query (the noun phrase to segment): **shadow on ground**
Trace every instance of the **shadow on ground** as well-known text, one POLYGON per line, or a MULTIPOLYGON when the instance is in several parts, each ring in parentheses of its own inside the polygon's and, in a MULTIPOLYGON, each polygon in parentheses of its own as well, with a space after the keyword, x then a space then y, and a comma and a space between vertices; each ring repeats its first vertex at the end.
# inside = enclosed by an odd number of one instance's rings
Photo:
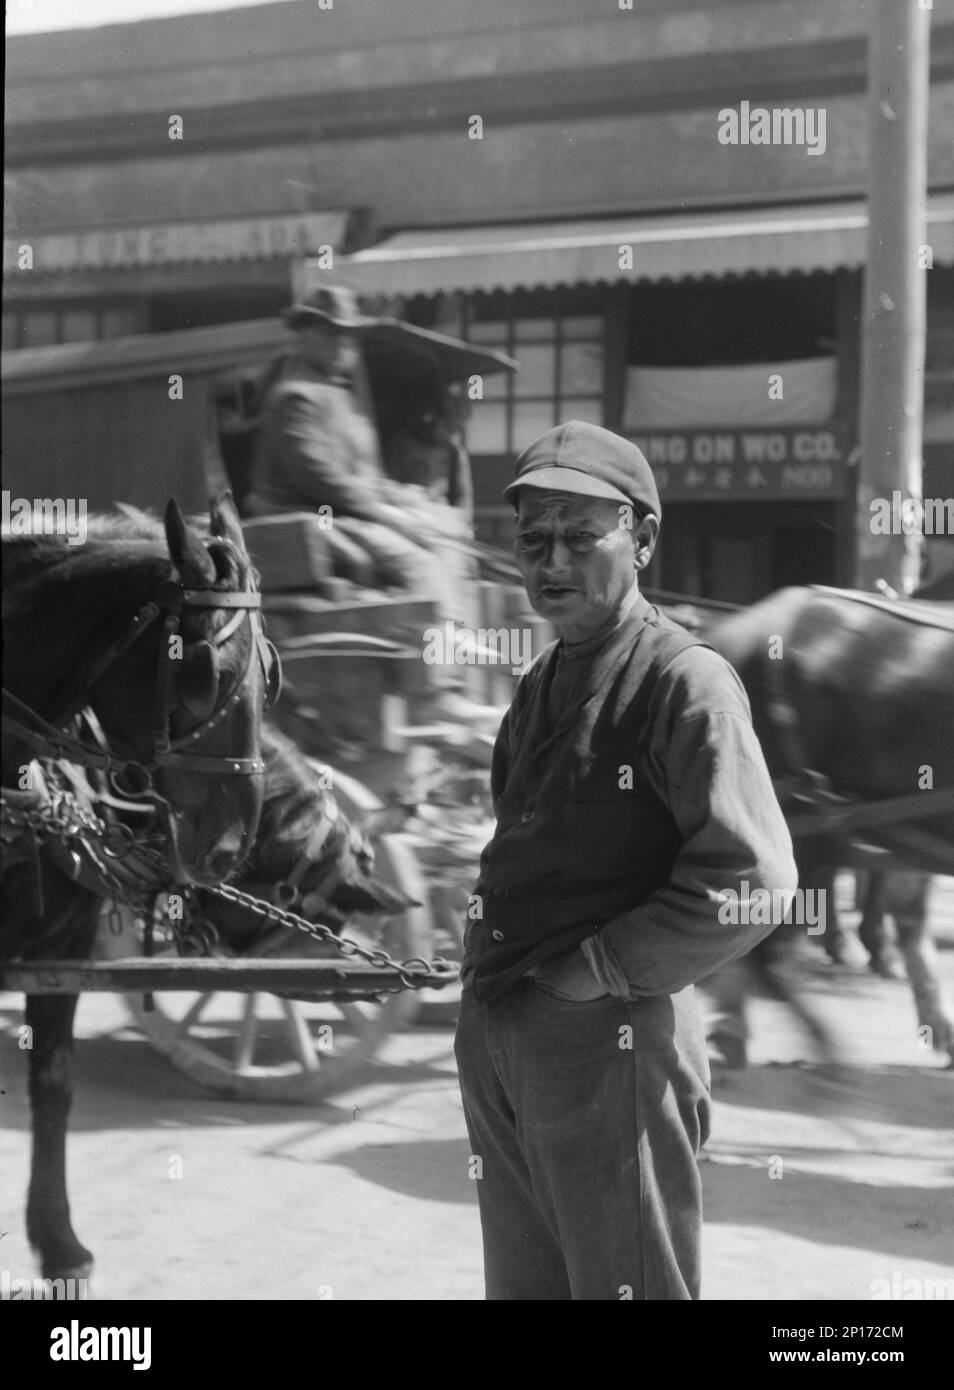
MULTIPOLYGON (((124 1030, 121 1034, 79 1039, 74 1056, 75 1095, 69 1126, 72 1132, 131 1130, 169 1127, 170 1116, 183 1125, 268 1125, 314 1121, 325 1125, 351 1122, 351 1108, 341 1098, 361 1086, 382 1084, 405 1085, 447 1080, 455 1074, 443 1063, 416 1062, 406 1067, 373 1062, 352 1073, 345 1089, 326 1100, 300 1104, 251 1102, 226 1098, 211 1093, 159 1056, 145 1040, 124 1030)), ((27 1094, 28 1053, 20 1050, 14 1036, 0 1036, 0 1101, 5 1131, 30 1131, 30 1115, 27 1094)))
POLYGON ((940 1264, 954 1264, 954 1187, 936 1188, 876 1185, 836 1176, 794 1170, 788 1165, 781 1180, 770 1180, 765 1166, 741 1166, 710 1162, 702 1165, 706 1223, 758 1227, 815 1243, 841 1246, 940 1264))
POLYGON ((778 1110, 835 1120, 864 1120, 914 1128, 945 1129, 954 1125, 954 1070, 940 1067, 870 1066, 814 1066, 802 1064, 769 1064, 744 1070, 714 1069, 713 1095, 717 1105, 760 1110, 778 1110))

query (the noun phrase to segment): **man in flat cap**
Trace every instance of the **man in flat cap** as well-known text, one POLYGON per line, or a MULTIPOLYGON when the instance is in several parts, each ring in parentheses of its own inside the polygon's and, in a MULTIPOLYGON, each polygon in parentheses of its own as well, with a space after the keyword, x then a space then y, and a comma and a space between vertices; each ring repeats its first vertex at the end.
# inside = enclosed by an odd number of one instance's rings
POLYGON ((754 889, 779 889, 787 902, 797 884, 791 844, 752 725, 746 694, 731 667, 712 649, 660 614, 639 592, 638 577, 652 557, 662 510, 651 469, 635 445, 597 426, 572 421, 545 433, 518 458, 514 480, 503 493, 516 509, 515 555, 531 604, 560 634, 523 676, 496 740, 491 771, 497 829, 484 851, 468 914, 456 1048, 466 1121, 476 1169, 488 1299, 695 1299, 700 1291, 701 1196, 696 1154, 709 1133, 709 1073, 692 984, 750 950, 772 926, 723 925, 719 909, 731 892, 742 902, 754 889))

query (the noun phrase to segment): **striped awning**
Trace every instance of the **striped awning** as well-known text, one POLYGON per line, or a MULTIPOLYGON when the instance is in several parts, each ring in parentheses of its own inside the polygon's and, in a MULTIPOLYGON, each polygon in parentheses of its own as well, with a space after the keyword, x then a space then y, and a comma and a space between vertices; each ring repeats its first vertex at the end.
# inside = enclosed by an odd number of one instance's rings
MULTIPOLYGON (((568 222, 403 231, 377 246, 336 262, 336 278, 364 295, 429 295, 444 291, 488 291, 592 283, 614 283, 756 274, 827 271, 861 267, 866 260, 867 207, 863 199, 844 202, 713 213, 694 213, 568 222)), ((931 244, 935 265, 954 265, 954 194, 932 195, 927 216, 927 241, 931 244)))

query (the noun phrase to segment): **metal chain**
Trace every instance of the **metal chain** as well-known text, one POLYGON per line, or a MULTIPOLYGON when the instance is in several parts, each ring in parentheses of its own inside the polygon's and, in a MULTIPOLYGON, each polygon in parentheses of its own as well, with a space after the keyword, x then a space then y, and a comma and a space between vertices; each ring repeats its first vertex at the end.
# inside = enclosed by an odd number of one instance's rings
MULTIPOLYGON (((204 915, 193 888, 186 885, 182 890, 183 906, 183 916, 180 920, 171 917, 167 907, 164 914, 178 955, 188 957, 210 957, 220 942, 220 932, 204 915)), ((157 916, 153 907, 153 921, 157 916)))
POLYGON ((111 830, 110 824, 83 806, 74 794, 58 785, 52 764, 44 763, 45 780, 52 793, 45 801, 35 806, 15 806, 0 794, 0 812, 9 826, 28 830, 37 846, 57 839, 68 852, 78 857, 80 850, 72 844, 77 842, 90 861, 90 868, 102 881, 105 896, 141 908, 149 891, 145 884, 136 885, 124 882, 109 866, 109 859, 125 857, 134 847, 143 868, 151 867, 168 879, 164 856, 139 841, 130 841, 124 855, 112 856, 104 849, 111 830))
POLYGON ((379 969, 394 969, 403 985, 391 989, 381 988, 381 993, 397 993, 401 987, 415 989, 448 983, 449 977, 457 973, 458 965, 439 956, 429 960, 418 957, 397 962, 383 949, 368 948, 348 937, 336 935, 331 929, 321 924, 310 922, 287 909, 268 904, 231 885, 223 884, 218 886, 203 888, 205 892, 241 907, 258 917, 300 930, 314 939, 331 945, 340 954, 346 957, 358 956, 379 969))
MULTIPOLYGON (((457 965, 439 956, 429 960, 419 957, 396 961, 383 949, 368 948, 346 936, 339 936, 323 924, 310 922, 287 909, 265 902, 231 885, 205 886, 202 891, 239 906, 262 920, 297 929, 314 939, 332 946, 337 953, 348 958, 357 956, 379 969, 395 970, 400 982, 395 988, 380 987, 379 993, 397 993, 403 988, 418 989, 447 983, 456 974, 457 965)), ((108 824, 82 807, 71 793, 57 789, 43 805, 32 807, 15 807, 0 795, 0 809, 10 825, 29 829, 36 838, 59 837, 69 847, 69 841, 78 839, 96 862, 96 870, 102 877, 113 899, 127 902, 141 909, 143 905, 143 890, 137 892, 114 875, 87 842, 91 835, 102 844, 108 830, 108 824)), ((212 943, 206 940, 190 943, 191 934, 187 925, 185 932, 172 930, 180 953, 205 954, 212 943)), ((163 856, 137 844, 137 853, 160 864, 163 856)), ((192 897, 188 888, 183 896, 192 897)))
POLYGON ((87 811, 67 792, 58 791, 41 805, 26 807, 14 806, 0 794, 0 810, 11 825, 49 834, 58 832, 70 838, 77 836, 84 830, 102 836, 106 826, 98 817, 87 811))

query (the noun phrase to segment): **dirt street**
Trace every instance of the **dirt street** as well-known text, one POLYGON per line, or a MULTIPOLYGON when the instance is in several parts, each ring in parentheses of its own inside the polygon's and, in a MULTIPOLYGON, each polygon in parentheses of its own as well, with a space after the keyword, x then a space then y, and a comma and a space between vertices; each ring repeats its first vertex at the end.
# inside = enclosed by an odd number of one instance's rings
MULTIPOLYGON (((121 998, 86 996, 80 1003, 77 1093, 68 1160, 74 1224, 97 1258, 90 1294, 97 1298, 217 1299, 474 1300, 482 1297, 479 1226, 449 1029, 415 1027, 388 1040, 382 1055, 346 1092, 312 1107, 238 1103, 207 1094, 156 1056, 129 1026, 121 998)), ((865 1300, 891 1279, 947 1279, 947 1297, 954 1295, 954 1072, 918 1047, 908 986, 848 969, 831 969, 818 958, 809 975, 811 1002, 837 1032, 846 1059, 838 1077, 809 1063, 808 1044, 782 1006, 757 1001, 753 1009, 753 1057, 748 1072, 717 1072, 715 1130, 703 1162, 707 1217, 704 1296, 709 1299, 865 1300)), ((3 1130, 0 1136, 0 1265, 18 1279, 34 1272, 22 1225, 29 1135, 24 1056, 15 1043, 21 1000, 0 995, 3 1130)), ((954 999, 954 882, 947 880, 933 909, 948 995, 954 999)))

